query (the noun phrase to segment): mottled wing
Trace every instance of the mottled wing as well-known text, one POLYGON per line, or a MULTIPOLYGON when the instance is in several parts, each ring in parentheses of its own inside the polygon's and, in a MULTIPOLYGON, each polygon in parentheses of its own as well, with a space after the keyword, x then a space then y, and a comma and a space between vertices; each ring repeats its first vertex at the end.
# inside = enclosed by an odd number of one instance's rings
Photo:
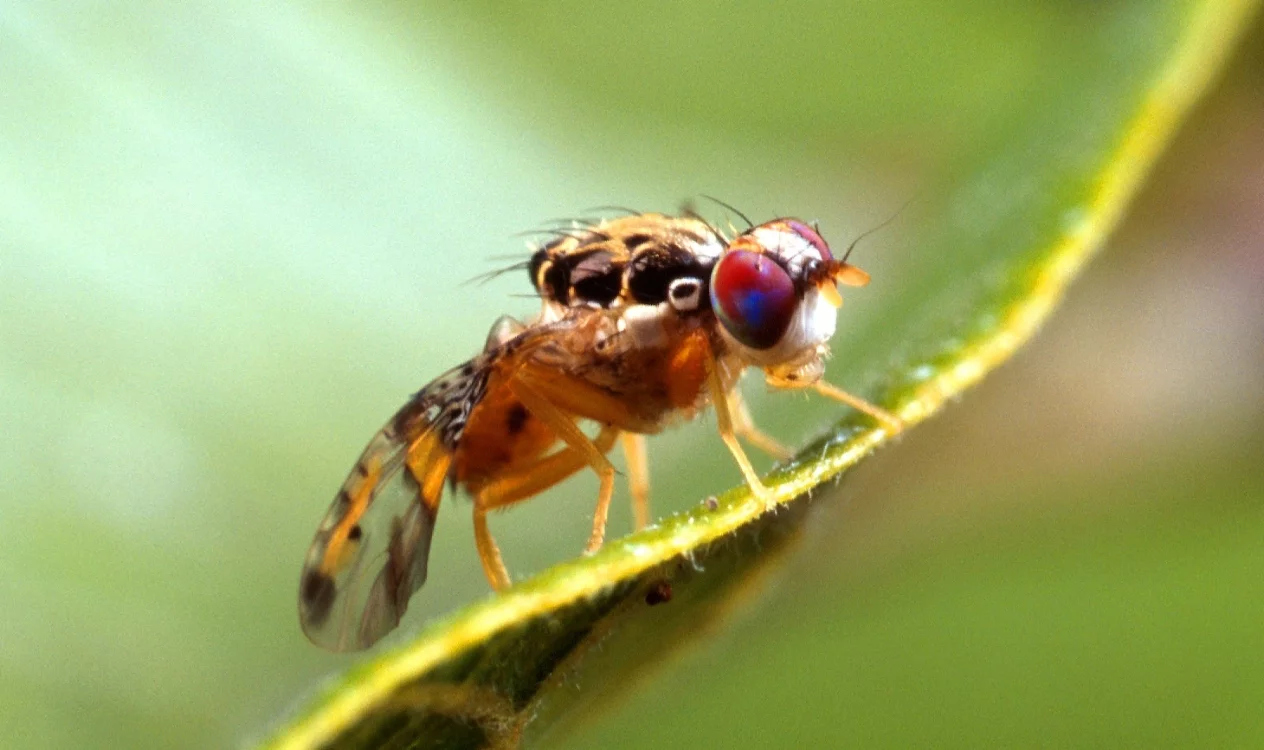
POLYGON ((313 643, 336 651, 366 649, 396 627, 407 608, 409 598, 425 582, 430 543, 441 496, 453 452, 470 409, 481 400, 489 371, 497 357, 489 352, 444 375, 421 390, 373 437, 337 494, 310 547, 300 580, 299 613, 304 632, 313 643))

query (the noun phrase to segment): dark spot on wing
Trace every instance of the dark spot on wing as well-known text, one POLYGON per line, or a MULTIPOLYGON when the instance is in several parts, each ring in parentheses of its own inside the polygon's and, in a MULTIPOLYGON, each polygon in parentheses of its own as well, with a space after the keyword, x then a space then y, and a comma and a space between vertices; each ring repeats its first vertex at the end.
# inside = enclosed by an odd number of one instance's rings
POLYGON ((355 542, 360 540, 363 535, 363 528, 358 524, 352 526, 347 535, 348 540, 355 542))
POLYGON ((330 613, 335 596, 335 587, 333 579, 318 570, 309 570, 304 574, 300 589, 300 596, 306 620, 309 624, 319 627, 326 621, 330 613))
POLYGON ((401 438, 415 434, 420 424, 425 418, 425 412, 429 405, 426 390, 424 389, 414 395, 410 401, 396 413, 391 422, 391 433, 397 438, 401 438))

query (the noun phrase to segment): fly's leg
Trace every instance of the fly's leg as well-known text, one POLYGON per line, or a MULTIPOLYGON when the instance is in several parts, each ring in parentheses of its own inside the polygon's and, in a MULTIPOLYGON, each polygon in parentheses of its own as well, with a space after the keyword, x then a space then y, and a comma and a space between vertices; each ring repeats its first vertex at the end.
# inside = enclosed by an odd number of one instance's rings
MULTIPOLYGON (((599 423, 613 425, 624 431, 623 446, 628 461, 630 490, 632 495, 634 518, 638 530, 649 523, 648 487, 648 466, 643 435, 648 432, 656 432, 661 425, 657 420, 647 418, 630 409, 628 405, 605 390, 571 374, 544 369, 527 362, 518 371, 515 383, 525 383, 535 392, 537 397, 562 414, 574 414, 581 413, 599 423)), ((605 533, 598 534, 595 519, 593 540, 599 540, 605 533)), ((590 541, 590 549, 595 550, 601 543, 597 542, 590 541)), ((600 477, 602 470, 593 464, 600 477)))
POLYGON ((491 535, 487 525, 486 516, 487 509, 482 503, 482 497, 476 496, 473 516, 475 541, 483 571, 494 591, 503 591, 511 586, 511 580, 499 549, 491 535))
POLYGON ((621 437, 622 446, 626 457, 629 475, 628 482, 632 501, 635 529, 639 531, 647 526, 650 519, 649 496, 649 469, 646 450, 646 440, 644 434, 624 433, 621 437))
MULTIPOLYGON (((525 469, 507 474, 480 486, 474 495, 474 528, 476 545, 484 572, 494 590, 500 591, 510 586, 510 577, 499 550, 487 527, 487 513, 513 504, 531 497, 562 481, 590 464, 590 458, 585 452, 567 445, 525 469)), ((606 427, 589 443, 602 453, 610 450, 619 434, 614 428, 606 427)), ((572 421, 566 419, 573 429, 579 431, 572 421)))
POLYGON ((733 426, 732 413, 725 386, 721 379, 718 363, 710 351, 707 361, 707 381, 709 393, 716 412, 718 430, 721 438, 728 448, 742 473, 752 493, 766 505, 770 507, 775 503, 775 498, 771 490, 762 483, 740 444, 733 426))
POLYGON ((891 436, 903 432, 904 422, 898 416, 867 401, 840 389, 820 379, 811 386, 822 395, 851 407, 870 416, 883 425, 891 436))
POLYGON ((509 380, 509 388, 534 416, 538 418, 547 426, 570 448, 580 453, 599 478, 599 492, 590 537, 584 550, 584 554, 592 554, 599 550, 603 544, 610 502, 612 497, 615 469, 598 446, 581 431, 571 418, 531 384, 522 374, 516 374, 509 380))
POLYGON ((736 434, 775 459, 785 461, 792 457, 792 452, 778 441, 761 430, 755 425, 739 388, 735 385, 728 393, 728 397, 733 419, 733 429, 736 434))

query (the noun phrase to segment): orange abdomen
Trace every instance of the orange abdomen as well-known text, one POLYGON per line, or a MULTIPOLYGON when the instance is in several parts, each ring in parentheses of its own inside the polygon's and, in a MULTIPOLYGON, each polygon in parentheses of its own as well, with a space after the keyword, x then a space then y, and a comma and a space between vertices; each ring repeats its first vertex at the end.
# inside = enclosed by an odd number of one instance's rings
POLYGON ((557 439, 552 430, 532 415, 507 387, 490 389, 481 402, 472 410, 454 457, 452 475, 458 483, 475 486, 485 480, 502 474, 507 471, 533 463, 548 451, 557 439))

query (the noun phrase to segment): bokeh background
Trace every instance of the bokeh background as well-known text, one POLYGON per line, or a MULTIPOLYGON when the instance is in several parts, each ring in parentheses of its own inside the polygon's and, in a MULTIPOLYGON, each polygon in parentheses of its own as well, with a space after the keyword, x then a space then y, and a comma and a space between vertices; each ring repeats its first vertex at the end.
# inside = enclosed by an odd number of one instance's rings
MULTIPOLYGON (((514 233, 605 203, 668 211, 701 194, 715 194, 757 218, 790 213, 820 220, 826 236, 844 243, 950 173, 986 135, 1005 127, 1009 101, 1036 99, 1076 62, 1076 43, 1126 3, 1045 2, 694 4, 319 3, 275 0, 267 3, 8 4, 0 12, 0 474, 0 738, 11 747, 225 747, 250 740, 351 659, 320 653, 300 635, 294 606, 298 569, 314 528, 362 444, 411 391, 474 351, 497 314, 531 314, 526 278, 513 275, 484 286, 461 283, 526 250, 514 233)), ((1264 166, 1264 31, 1254 29, 1219 87, 1186 126, 1123 226, 1039 339, 959 404, 864 464, 816 508, 804 541, 765 598, 643 688, 562 741, 569 747, 1021 745, 1264 745, 1264 166)), ((577 553, 585 538, 594 483, 583 477, 493 522, 511 568, 521 576, 577 553)), ((739 479, 705 419, 651 442, 657 513, 683 508, 739 479)), ((429 582, 403 630, 486 594, 463 500, 449 498, 440 517, 429 582)), ((846 357, 848 319, 873 327, 886 279, 917 249, 899 223, 856 251, 876 283, 849 298, 836 348, 846 357)), ((829 421, 818 405, 749 388, 760 423, 789 442, 803 441, 829 421)), ((878 363, 849 366, 861 382, 882 372, 878 363)), ((630 514, 618 503, 610 529, 623 534, 630 514)))

